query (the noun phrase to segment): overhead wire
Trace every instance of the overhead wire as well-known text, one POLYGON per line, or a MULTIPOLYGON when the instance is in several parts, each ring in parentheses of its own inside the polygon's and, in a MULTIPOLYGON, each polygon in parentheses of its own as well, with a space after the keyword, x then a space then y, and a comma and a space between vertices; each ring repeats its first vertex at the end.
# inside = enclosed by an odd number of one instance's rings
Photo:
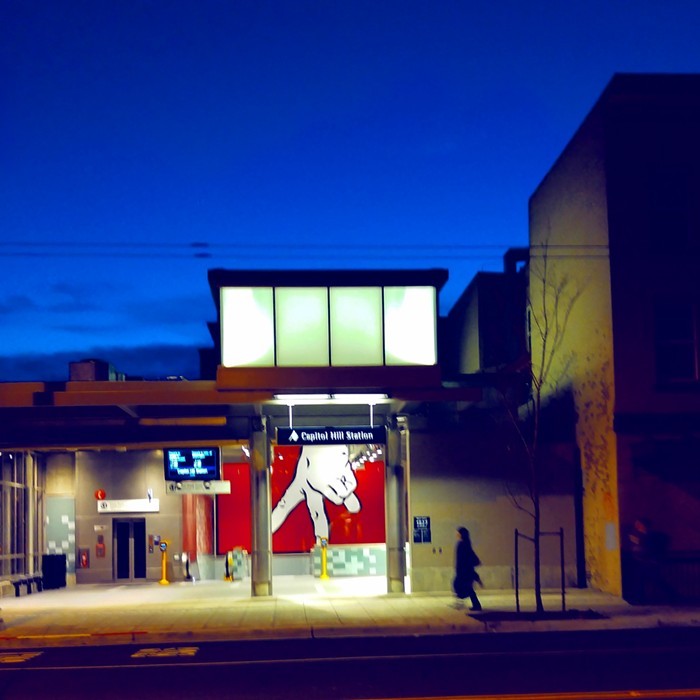
MULTIPOLYGON (((521 247, 495 244, 437 244, 357 242, 353 243, 334 243, 321 246, 300 242, 274 243, 266 242, 214 243, 199 241, 184 243, 149 242, 96 241, 10 241, 0 243, 0 257, 29 258, 94 258, 107 252, 111 258, 138 259, 153 258, 153 250, 159 250, 158 259, 228 259, 244 250, 249 254, 256 253, 265 259, 274 260, 286 259, 323 260, 335 257, 339 252, 354 252, 359 248, 380 255, 383 260, 433 260, 446 258, 453 261, 501 260, 509 249, 521 247)), ((551 258, 599 258, 608 256, 608 246, 601 244, 536 244, 527 249, 531 256, 544 255, 551 258)))

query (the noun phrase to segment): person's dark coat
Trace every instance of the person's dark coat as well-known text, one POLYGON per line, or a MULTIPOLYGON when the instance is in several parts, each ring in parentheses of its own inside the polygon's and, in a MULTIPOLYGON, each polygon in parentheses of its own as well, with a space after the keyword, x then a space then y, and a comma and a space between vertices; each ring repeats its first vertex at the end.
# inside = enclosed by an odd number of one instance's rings
POLYGON ((454 591, 458 598, 463 599, 473 595, 475 582, 481 583, 481 579, 475 569, 482 563, 474 551, 471 544, 468 531, 463 528, 459 530, 461 537, 456 547, 455 578, 453 583, 454 591))

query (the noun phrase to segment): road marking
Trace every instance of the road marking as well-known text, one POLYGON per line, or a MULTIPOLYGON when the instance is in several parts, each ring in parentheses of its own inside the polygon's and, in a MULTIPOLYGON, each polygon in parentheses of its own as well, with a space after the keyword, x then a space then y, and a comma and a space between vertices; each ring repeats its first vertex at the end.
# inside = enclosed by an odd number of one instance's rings
MULTIPOLYGON (((402 699, 405 700, 661 700, 694 699, 700 698, 700 689, 635 690, 630 689, 625 691, 598 691, 553 693, 515 694, 443 696, 420 696, 402 699)), ((391 700, 376 698, 372 700, 391 700)))
POLYGON ((86 633, 73 633, 71 634, 56 634, 34 635, 18 635, 15 639, 51 639, 72 638, 89 637, 93 635, 86 633))
POLYGON ((149 633, 145 630, 137 630, 133 631, 100 632, 96 633, 70 633, 48 634, 5 636, 0 637, 0 641, 12 641, 32 639, 34 640, 49 639, 64 639, 92 637, 132 636, 132 638, 138 635, 144 635, 149 633))
POLYGON ((131 658, 146 658, 150 659, 155 658, 194 657, 197 653, 200 647, 169 647, 165 648, 143 648, 131 655, 131 658))
POLYGON ((25 662, 41 655, 44 652, 38 651, 40 652, 8 652, 0 653, 0 664, 17 664, 25 662))

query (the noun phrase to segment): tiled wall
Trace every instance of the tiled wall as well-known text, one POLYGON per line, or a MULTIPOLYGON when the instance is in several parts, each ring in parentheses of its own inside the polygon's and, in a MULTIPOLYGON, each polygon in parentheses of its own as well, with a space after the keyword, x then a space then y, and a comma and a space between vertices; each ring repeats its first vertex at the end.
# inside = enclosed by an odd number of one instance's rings
POLYGON ((75 530, 76 526, 75 517, 75 502, 73 498, 48 496, 46 500, 46 549, 48 554, 66 554, 67 562, 67 573, 75 573, 76 552, 75 547, 76 535, 75 530))
MULTIPOLYGON (((386 548, 384 544, 335 546, 327 548, 327 564, 328 574, 335 577, 352 576, 386 575, 386 548)), ((313 574, 318 578, 321 574, 321 547, 317 546, 313 550, 313 574)))
POLYGON ((240 580, 249 576, 248 555, 247 551, 241 548, 234 548, 232 553, 233 555, 233 568, 232 572, 234 580, 240 580))

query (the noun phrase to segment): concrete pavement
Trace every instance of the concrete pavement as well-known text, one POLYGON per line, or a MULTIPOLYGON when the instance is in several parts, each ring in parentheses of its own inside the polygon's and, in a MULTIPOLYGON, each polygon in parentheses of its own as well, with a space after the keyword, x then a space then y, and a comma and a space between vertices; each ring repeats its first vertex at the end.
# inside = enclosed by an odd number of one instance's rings
MULTIPOLYGON (((166 645, 219 640, 240 640, 320 637, 506 633, 533 631, 640 628, 654 626, 700 626, 700 607, 631 606, 616 597, 586 589, 566 590, 567 615, 552 615, 562 607, 559 592, 545 592, 545 607, 553 619, 531 619, 525 614, 515 619, 514 591, 478 591, 485 611, 480 615, 458 608, 450 593, 386 594, 384 578, 370 577, 322 581, 308 577, 277 576, 274 580, 274 597, 250 598, 250 581, 179 582, 164 586, 157 583, 84 585, 0 599, 0 648, 9 649, 75 645, 136 643, 166 645)), ((530 590, 521 593, 521 610, 525 613, 534 611, 534 593, 530 590)))

